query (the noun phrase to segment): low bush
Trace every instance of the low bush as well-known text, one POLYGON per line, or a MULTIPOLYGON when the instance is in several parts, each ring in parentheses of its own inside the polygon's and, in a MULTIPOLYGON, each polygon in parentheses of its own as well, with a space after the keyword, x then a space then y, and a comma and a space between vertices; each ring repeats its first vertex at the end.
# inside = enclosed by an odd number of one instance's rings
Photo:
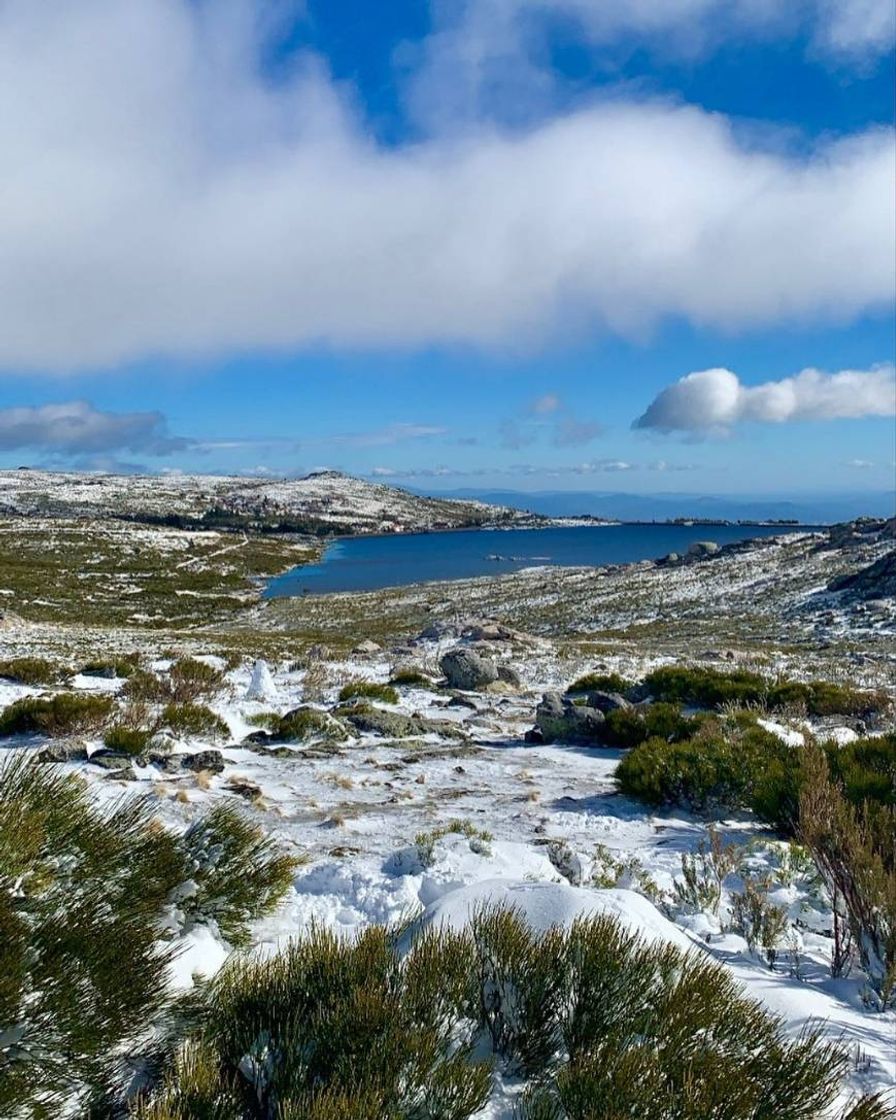
POLYGON ((119 678, 130 678, 138 668, 141 659, 138 653, 124 655, 89 661, 78 670, 81 675, 119 678))
POLYGON ((587 674, 576 679, 566 690, 566 695, 571 695, 597 691, 625 694, 634 687, 634 683, 615 673, 595 673, 587 674))
POLYGON ((104 745, 111 750, 121 751, 133 755, 139 755, 145 752, 153 735, 153 730, 135 727, 120 723, 114 725, 107 730, 104 736, 104 745))
POLYGON ((0 661, 0 677, 20 684, 37 686, 57 683, 63 675, 59 667, 46 659, 35 657, 21 657, 0 661))
POLYGON ((218 810, 180 836, 158 825, 153 799, 137 796, 101 809, 94 804, 82 779, 20 757, 0 768, 0 1116, 28 1120, 87 1113, 91 1103, 119 1081, 131 1059, 138 1065, 141 1048, 171 1008, 164 977, 174 953, 172 915, 184 926, 213 919, 234 943, 246 940, 246 923, 274 906, 290 883, 287 861, 258 830, 229 810, 218 810))
POLYGON ((395 687, 401 687, 426 686, 432 683, 431 678, 427 676, 424 672, 410 668, 397 670, 392 676, 388 683, 395 687))
POLYGON ((159 725, 166 728, 174 735, 183 738, 192 737, 213 739, 227 737, 230 733, 226 723, 208 707, 194 703, 174 702, 166 705, 159 718, 159 725))
POLYGON ((384 703, 397 704, 399 700, 399 696, 395 688, 390 684, 385 684, 369 681, 355 681, 347 684, 341 688, 338 697, 340 702, 344 702, 354 699, 378 700, 384 703))
MULTIPOLYGON (((693 738, 674 743, 655 737, 636 747, 617 765, 616 776, 621 791, 653 805, 678 804, 701 810, 711 807, 728 810, 751 807, 771 783, 770 774, 790 774, 794 768, 794 748, 789 747, 777 736, 753 723, 714 720, 705 722, 693 738)), ((774 811, 785 815, 787 811, 783 806, 774 811)), ((772 805, 772 795, 765 793, 768 804, 772 805)))
POLYGON ((601 729, 602 740, 608 745, 626 748, 634 747, 651 738, 661 738, 669 742, 677 742, 691 737, 701 725, 701 717, 685 717, 677 704, 656 703, 640 708, 619 708, 608 713, 601 729))
POLYGON ((170 667, 168 673, 171 690, 171 698, 175 703, 190 704, 200 699, 214 696, 224 685, 224 675, 222 671, 194 658, 183 657, 176 660, 170 667))
MULTIPOLYGON (((475 914, 468 932, 425 931, 395 939, 384 928, 368 928, 353 942, 317 928, 270 959, 236 958, 207 986, 202 1024, 187 1039, 171 1072, 135 1109, 136 1119, 275 1117, 292 1120, 467 1120, 488 1102, 492 1081, 490 1056, 506 1072, 529 1080, 516 1114, 522 1120, 601 1120, 625 1116, 648 1120, 757 1120, 815 1120, 831 1112, 850 1061, 846 1051, 810 1032, 791 1039, 781 1021, 744 994, 728 969, 704 955, 637 938, 612 917, 602 916, 536 934, 514 910, 488 909, 475 914)), ((887 1113, 881 1101, 867 1097, 839 1120, 881 1120, 887 1113)))
POLYGON ((68 693, 59 693, 49 698, 25 697, 6 707, 0 714, 0 738, 20 734, 41 734, 53 737, 78 734, 90 734, 99 732, 108 721, 113 710, 113 701, 110 697, 68 693))
POLYGON ((299 861, 279 851, 275 842, 230 805, 224 804, 215 807, 188 828, 180 841, 192 870, 190 892, 177 902, 183 920, 187 926, 214 921, 221 933, 233 946, 248 944, 248 923, 273 910, 292 884, 294 871, 299 861))
POLYGON ((813 716, 869 714, 887 707, 889 702, 884 694, 858 690, 849 686, 822 681, 801 682, 786 680, 774 682, 754 672, 739 670, 728 672, 713 669, 681 666, 666 666, 653 671, 643 681, 644 688, 654 699, 704 708, 719 708, 725 705, 760 705, 772 709, 796 707, 813 716))

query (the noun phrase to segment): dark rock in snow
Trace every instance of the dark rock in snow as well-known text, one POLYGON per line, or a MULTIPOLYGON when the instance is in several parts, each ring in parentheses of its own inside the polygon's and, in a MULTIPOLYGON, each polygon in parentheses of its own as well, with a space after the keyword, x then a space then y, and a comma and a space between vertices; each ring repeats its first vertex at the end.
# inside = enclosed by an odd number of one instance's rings
POLYGON ((225 761, 220 751, 210 749, 180 756, 182 768, 196 772, 205 770, 215 773, 219 773, 224 770, 225 761))
POLYGON ((451 687, 465 691, 475 691, 483 688, 499 679, 498 669, 492 661, 483 658, 472 650, 462 647, 456 647, 444 655, 440 661, 440 667, 451 687))

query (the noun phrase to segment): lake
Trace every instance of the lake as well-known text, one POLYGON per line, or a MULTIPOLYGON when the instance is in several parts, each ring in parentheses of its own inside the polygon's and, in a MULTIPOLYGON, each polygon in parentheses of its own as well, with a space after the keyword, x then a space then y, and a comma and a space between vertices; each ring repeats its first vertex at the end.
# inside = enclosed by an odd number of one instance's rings
POLYGON ((500 574, 536 566, 595 566, 656 559, 673 552, 684 553, 695 541, 710 540, 721 545, 749 538, 777 535, 794 529, 777 526, 623 524, 507 530, 457 530, 440 532, 342 538, 328 545, 319 563, 298 567, 270 581, 264 597, 281 597, 349 591, 367 591, 425 581, 460 579, 500 574))

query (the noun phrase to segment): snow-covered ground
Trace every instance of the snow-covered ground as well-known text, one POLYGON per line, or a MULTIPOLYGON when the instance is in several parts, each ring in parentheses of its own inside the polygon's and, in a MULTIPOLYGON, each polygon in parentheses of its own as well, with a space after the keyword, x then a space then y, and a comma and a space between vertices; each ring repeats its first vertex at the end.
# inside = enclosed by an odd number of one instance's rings
MULTIPOLYGON (((99 798, 115 798, 135 789, 154 791, 161 818, 178 829, 219 798, 236 800, 287 848, 306 857, 281 908, 253 929, 257 950, 268 954, 315 921, 351 936, 369 923, 394 923, 417 917, 421 922, 457 924, 485 897, 518 905, 537 929, 584 914, 610 912, 647 937, 665 939, 724 961, 750 993, 781 1015, 795 1036, 811 1021, 849 1047, 855 1059, 848 1084, 852 1091, 888 1088, 894 1080, 896 1017, 866 1007, 861 975, 833 981, 829 973, 829 918, 810 875, 790 866, 783 844, 748 816, 712 822, 682 812, 654 814, 616 791, 613 776, 618 750, 524 743, 540 691, 563 683, 569 670, 542 650, 514 646, 506 657, 523 676, 521 687, 463 695, 436 686, 403 688, 399 705, 377 704, 383 711, 450 722, 464 738, 434 732, 403 739, 364 734, 340 743, 274 748, 242 742, 264 712, 284 713, 306 699, 306 672, 275 664, 254 670, 248 661, 232 671, 212 707, 229 726, 233 745, 218 745, 224 770, 200 773, 136 765, 128 782, 86 761, 66 764, 87 776, 99 798), (725 899, 718 915, 694 912, 672 899, 683 853, 695 852, 714 824, 725 842, 747 845, 747 867, 772 876, 772 900, 786 907, 793 923, 774 968, 725 925, 725 899), (420 833, 435 833, 429 850, 417 843, 420 833)), ((395 664, 389 652, 371 652, 324 663, 326 682, 315 681, 316 702, 322 707, 334 705, 338 689, 352 678, 386 682, 395 664)), ((173 977, 181 986, 220 967, 229 949, 208 929, 189 933, 173 977)), ((481 1120, 510 1120, 517 1085, 501 1083, 481 1120)), ((453 639, 420 643, 418 663, 431 666, 453 639)), ((114 692, 122 682, 78 676, 75 687, 114 692)), ((0 682, 0 705, 35 690, 0 682)), ((789 737, 799 737, 800 725, 770 719, 765 725, 789 737)), ((180 741, 173 755, 211 749, 209 742, 180 741)), ((741 884, 736 874, 725 883, 733 891, 741 884)), ((630 661, 608 665, 630 671, 630 661)))

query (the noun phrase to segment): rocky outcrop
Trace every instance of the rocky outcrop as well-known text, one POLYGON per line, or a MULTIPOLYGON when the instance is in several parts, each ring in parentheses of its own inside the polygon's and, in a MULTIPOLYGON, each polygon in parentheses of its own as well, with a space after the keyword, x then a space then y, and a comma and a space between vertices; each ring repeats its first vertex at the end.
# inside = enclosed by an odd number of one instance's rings
POLYGON ((535 723, 542 742, 561 742, 593 744, 601 741, 602 727, 605 717, 602 711, 587 704, 578 704, 556 692, 547 692, 536 709, 535 723))
POLYGON ((892 550, 872 563, 851 574, 839 576, 829 583, 828 590, 838 592, 849 592, 851 597, 862 600, 871 600, 896 597, 896 550, 892 550))
POLYGON ((473 691, 482 690, 499 679, 498 668, 494 662, 465 647, 456 647, 444 655, 440 661, 440 667, 447 680, 449 687, 464 691, 473 691))

